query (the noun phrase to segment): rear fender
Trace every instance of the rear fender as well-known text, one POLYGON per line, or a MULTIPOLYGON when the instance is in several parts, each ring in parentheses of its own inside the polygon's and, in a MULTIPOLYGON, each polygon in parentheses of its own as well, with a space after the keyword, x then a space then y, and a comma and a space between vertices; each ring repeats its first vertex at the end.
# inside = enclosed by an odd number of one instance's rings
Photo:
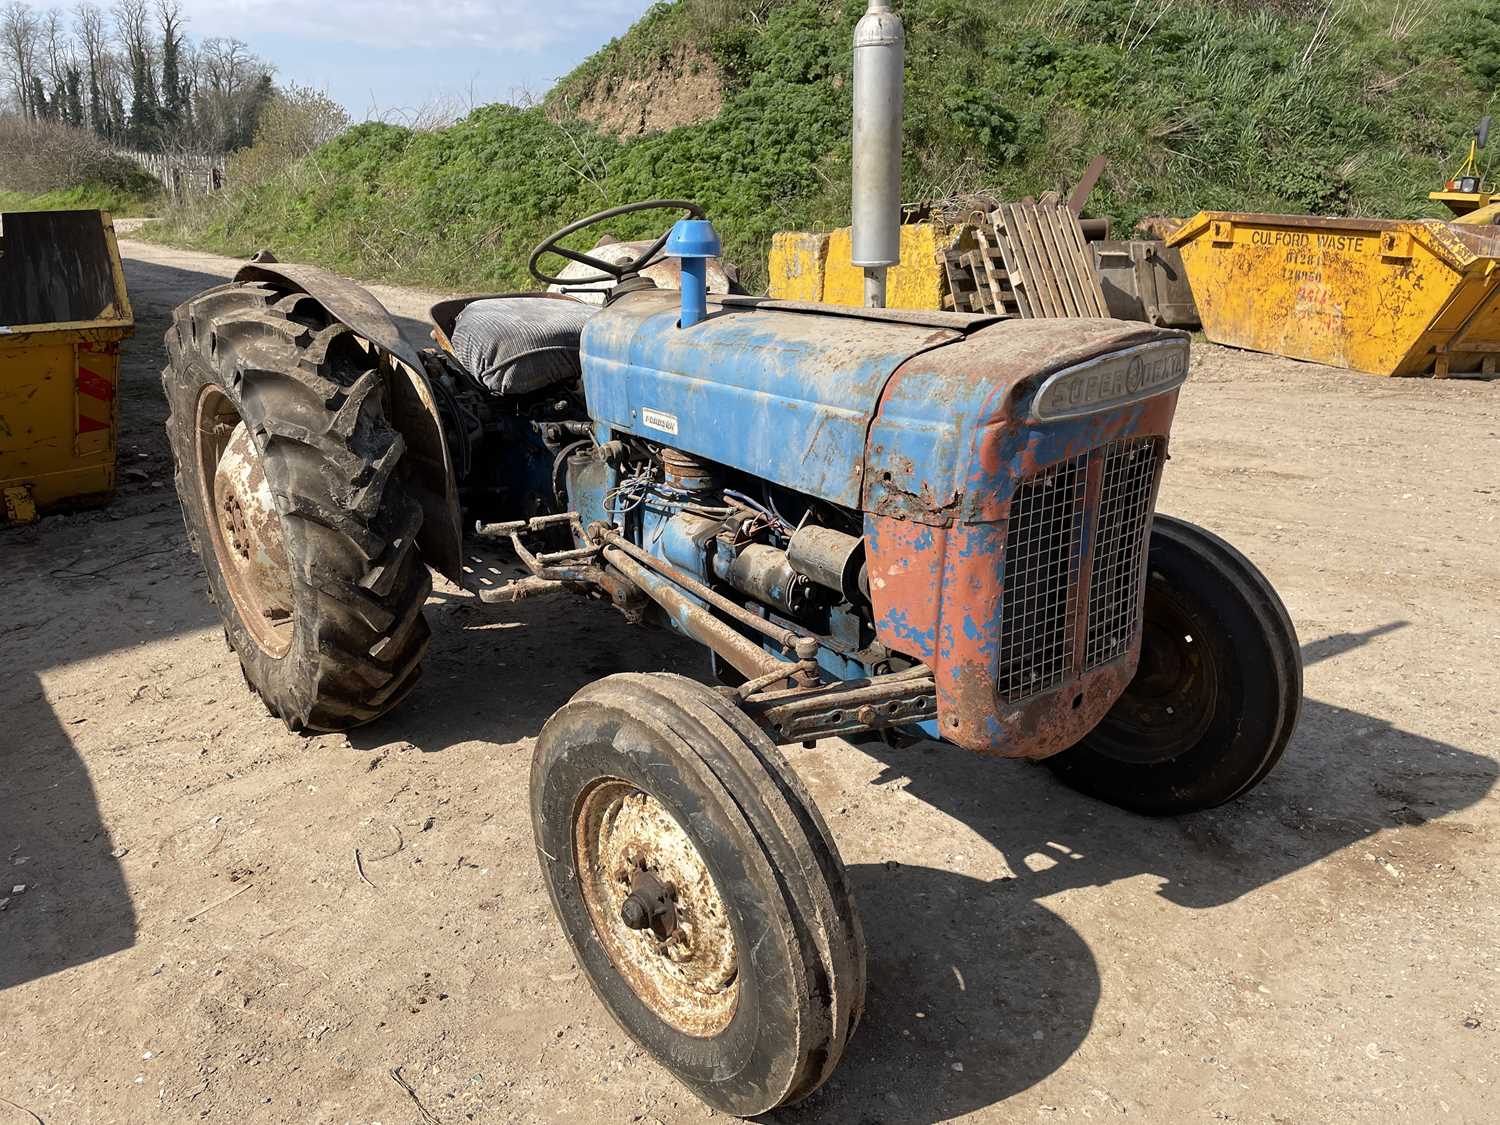
POLYGON ((425 515, 417 541, 424 561, 454 582, 462 584, 462 529, 456 484, 437 404, 418 351, 404 339, 388 311, 366 289, 349 280, 311 266, 260 261, 242 267, 234 279, 239 282, 263 282, 309 294, 332 316, 376 349, 389 387, 394 425, 405 441, 412 471, 412 482, 425 515))

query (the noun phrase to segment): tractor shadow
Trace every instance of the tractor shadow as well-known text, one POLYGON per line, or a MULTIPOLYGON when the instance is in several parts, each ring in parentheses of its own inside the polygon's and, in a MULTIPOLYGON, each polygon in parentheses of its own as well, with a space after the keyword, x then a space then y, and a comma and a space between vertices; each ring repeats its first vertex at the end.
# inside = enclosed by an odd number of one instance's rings
POLYGON ((505 605, 484 605, 469 593, 436 591, 426 608, 434 636, 423 665, 422 680, 408 703, 387 716, 347 733, 351 747, 372 751, 402 741, 433 754, 475 741, 505 744, 535 737, 549 716, 588 683, 618 672, 671 671, 705 680, 709 672, 704 648, 664 629, 633 627, 605 602, 568 596, 527 600, 505 605))
MULTIPOLYGON (((46 672, 217 625, 218 615, 206 598, 199 563, 188 551, 172 490, 172 473, 160 372, 167 359, 163 340, 175 306, 204 290, 226 283, 228 275, 147 261, 125 253, 123 265, 137 330, 122 346, 118 400, 117 494, 107 508, 50 514, 31 527, 0 527, 0 558, 5 596, 0 602, 0 901, 0 961, 0 992, 132 947, 139 938, 140 921, 88 762, 126 751, 126 745, 80 750, 92 726, 60 719, 44 681, 46 672)), ((409 317, 395 317, 404 334, 424 344, 428 326, 409 317)), ((156 673, 144 664, 131 672, 149 687, 156 673)))
MULTIPOLYGON (((52 669, 216 625, 217 615, 202 594, 196 561, 187 550, 175 502, 163 503, 173 487, 165 423, 168 411, 159 378, 166 354, 163 339, 174 305, 227 279, 211 273, 160 265, 124 256, 123 265, 137 330, 122 346, 118 402, 117 493, 107 508, 47 515, 33 526, 0 528, 5 597, 0 603, 0 853, 0 926, 0 991, 130 948, 136 943, 139 919, 85 756, 74 742, 90 729, 59 719, 41 676, 52 669)), ((134 671, 147 684, 154 674, 143 666, 134 671)))
MULTIPOLYGON (((1222 808, 1166 821, 1141 817, 1074 794, 1033 763, 991 760, 930 743, 899 751, 876 743, 859 747, 886 766, 877 782, 905 779, 905 791, 970 828, 1000 853, 1015 877, 988 882, 929 867, 865 863, 849 868, 869 947, 869 994, 865 1017, 830 1083, 805 1104, 775 1117, 788 1122, 855 1121, 870 1125, 927 1125, 987 1107, 1025 1090, 1063 1066, 1089 1035, 1101 994, 1099 965, 1085 938, 1043 904, 1052 894, 1146 876, 1159 880, 1158 894, 1179 908, 1212 910, 1391 828, 1416 827, 1477 803, 1493 790, 1500 768, 1491 758, 1402 730, 1383 719, 1308 699, 1283 762, 1258 789, 1222 808)), ((1362 633, 1329 637, 1304 646, 1306 663, 1342 654, 1406 623, 1397 622, 1362 633)))

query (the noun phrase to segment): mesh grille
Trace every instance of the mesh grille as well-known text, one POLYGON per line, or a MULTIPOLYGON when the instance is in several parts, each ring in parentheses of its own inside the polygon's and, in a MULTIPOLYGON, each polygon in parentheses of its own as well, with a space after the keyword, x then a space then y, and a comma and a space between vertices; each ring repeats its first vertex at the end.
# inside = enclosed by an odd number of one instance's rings
POLYGON ((1005 549, 1005 595, 1002 611, 997 691, 1004 702, 1012 702, 1037 693, 1061 681, 1072 672, 1075 633, 1074 624, 1089 457, 1086 453, 1022 481, 1012 502, 1005 549))
POLYGON ((1139 586, 1152 493, 1160 457, 1160 442, 1153 437, 1115 442, 1095 454, 1103 459, 1100 495, 1090 586, 1084 669, 1092 668, 1124 653, 1140 621, 1139 586))

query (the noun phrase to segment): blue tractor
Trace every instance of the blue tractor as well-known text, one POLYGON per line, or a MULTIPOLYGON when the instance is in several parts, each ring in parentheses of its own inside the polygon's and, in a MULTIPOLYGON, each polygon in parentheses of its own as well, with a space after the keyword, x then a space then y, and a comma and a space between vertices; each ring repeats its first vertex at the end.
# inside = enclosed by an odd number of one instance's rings
POLYGON ((807 1096, 835 1067, 862 1012, 866 973, 860 925, 833 838, 778 745, 825 739, 942 740, 983 754, 1041 759, 1075 788, 1148 815, 1186 812, 1228 801, 1260 782, 1281 756, 1299 714, 1302 669, 1294 630, 1274 590, 1242 555, 1211 533, 1154 511, 1189 344, 1183 333, 1115 320, 1018 320, 985 315, 812 305, 704 291, 718 239, 698 206, 654 200, 589 217, 554 234, 531 257, 539 282, 609 286, 601 306, 558 292, 466 298, 434 306, 434 348, 415 349, 364 289, 316 269, 261 259, 176 310, 164 376, 183 518, 249 685, 292 730, 343 730, 384 715, 414 693, 429 635, 423 614, 432 568, 491 602, 565 593, 608 600, 631 620, 672 627, 708 648, 707 676, 623 673, 589 684, 549 719, 537 737, 530 792, 538 859, 564 932, 592 986, 626 1032, 711 1106, 746 1117, 807 1096), (623 254, 577 249, 584 230, 645 208, 681 216, 658 240, 623 254), (486 545, 507 549, 522 571, 503 584, 481 579, 464 560, 486 545), (554 253, 585 267, 586 277, 557 278, 542 268, 554 253))

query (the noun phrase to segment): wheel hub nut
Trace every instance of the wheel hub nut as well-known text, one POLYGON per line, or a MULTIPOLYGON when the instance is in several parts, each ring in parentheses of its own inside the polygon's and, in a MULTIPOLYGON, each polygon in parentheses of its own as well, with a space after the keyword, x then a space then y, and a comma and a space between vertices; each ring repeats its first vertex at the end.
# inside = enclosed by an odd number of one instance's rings
POLYGON ((676 910, 671 885, 663 883, 648 870, 638 869, 629 874, 631 891, 621 905, 620 917, 625 926, 636 931, 650 930, 658 940, 665 941, 677 930, 676 910))

